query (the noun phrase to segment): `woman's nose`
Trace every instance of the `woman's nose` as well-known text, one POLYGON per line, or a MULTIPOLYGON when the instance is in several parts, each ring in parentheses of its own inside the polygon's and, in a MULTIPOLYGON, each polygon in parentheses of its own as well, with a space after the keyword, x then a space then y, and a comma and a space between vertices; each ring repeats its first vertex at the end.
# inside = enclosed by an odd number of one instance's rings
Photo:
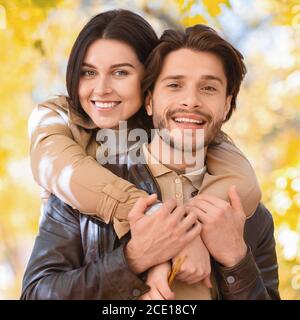
POLYGON ((104 95, 112 92, 112 88, 109 81, 106 77, 102 77, 102 78, 97 79, 95 84, 94 91, 96 94, 100 95, 104 95))

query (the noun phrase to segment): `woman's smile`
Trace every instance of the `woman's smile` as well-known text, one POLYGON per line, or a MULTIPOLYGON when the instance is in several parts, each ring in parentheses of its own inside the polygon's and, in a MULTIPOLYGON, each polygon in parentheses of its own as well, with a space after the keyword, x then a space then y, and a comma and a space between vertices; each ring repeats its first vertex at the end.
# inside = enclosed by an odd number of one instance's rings
POLYGON ((117 106, 119 106, 121 103, 121 101, 107 101, 95 100, 91 100, 91 102, 97 111, 105 112, 115 110, 117 106))

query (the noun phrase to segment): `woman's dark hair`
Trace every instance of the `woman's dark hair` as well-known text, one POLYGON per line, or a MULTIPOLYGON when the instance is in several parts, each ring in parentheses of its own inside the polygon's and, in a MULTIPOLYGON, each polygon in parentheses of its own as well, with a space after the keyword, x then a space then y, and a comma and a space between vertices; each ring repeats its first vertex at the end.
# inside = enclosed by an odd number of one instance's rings
MULTIPOLYGON (((85 119, 89 118, 83 109, 80 103, 78 92, 82 64, 88 47, 97 39, 109 39, 122 41, 133 48, 140 62, 144 64, 148 56, 158 41, 157 35, 149 23, 139 15, 127 10, 120 9, 108 11, 97 15, 90 20, 84 27, 79 34, 74 44, 69 57, 66 76, 66 84, 69 97, 70 106, 71 110, 85 119)), ((135 116, 138 121, 137 126, 142 128, 152 126, 152 121, 147 115, 145 110, 142 106, 135 116)))
POLYGON ((180 30, 165 30, 161 37, 159 43, 151 53, 148 58, 145 65, 146 71, 142 85, 142 89, 145 96, 154 89, 155 83, 162 69, 164 60, 167 55, 173 51, 183 48, 188 48, 197 51, 201 51, 210 52, 218 56, 222 61, 227 81, 227 95, 232 95, 231 106, 225 120, 228 121, 236 107, 236 100, 240 87, 242 81, 246 73, 246 68, 244 63, 242 54, 228 42, 218 35, 216 31, 208 26, 199 24, 188 28, 184 31, 180 30))

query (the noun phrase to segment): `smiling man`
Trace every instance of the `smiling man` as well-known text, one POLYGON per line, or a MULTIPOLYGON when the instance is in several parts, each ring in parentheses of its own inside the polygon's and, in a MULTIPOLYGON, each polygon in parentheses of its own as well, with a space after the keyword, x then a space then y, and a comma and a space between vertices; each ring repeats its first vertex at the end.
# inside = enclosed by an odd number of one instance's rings
POLYGON ((157 131, 152 144, 152 153, 161 153, 156 155, 161 161, 177 171, 191 171, 191 169, 198 169, 204 166, 204 160, 208 145, 211 144, 216 137, 220 132, 221 127, 231 109, 231 105, 232 95, 227 94, 227 81, 222 61, 214 54, 210 52, 198 51, 188 48, 182 48, 168 54, 164 61, 162 69, 160 74, 155 82, 153 92, 148 94, 146 106, 148 114, 153 117, 154 127, 161 131, 157 131), (175 159, 183 159, 177 154, 183 151, 187 154, 190 150, 193 154, 196 162, 189 165, 186 161, 182 161, 181 166, 175 165, 175 159), (166 158, 165 153, 169 146, 173 147, 170 157, 166 158))
MULTIPOLYGON (((199 129, 205 130, 205 149, 212 142, 226 118, 231 106, 232 95, 227 95, 227 81, 222 62, 215 54, 208 52, 198 52, 195 50, 187 48, 182 48, 168 54, 164 62, 162 70, 156 82, 152 95, 150 94, 148 98, 152 102, 147 104, 148 115, 153 115, 153 120, 155 128, 160 129, 167 129, 171 131, 175 129, 189 130, 193 130, 193 138, 199 129)), ((172 137, 171 140, 174 144, 172 137)))
MULTIPOLYGON (((164 32, 157 47, 153 51, 148 59, 143 87, 146 95, 146 110, 153 118, 154 126, 157 130, 151 143, 143 149, 148 158, 158 159, 158 164, 147 163, 161 189, 162 199, 176 198, 178 206, 184 204, 187 212, 196 214, 202 226, 201 237, 213 260, 212 268, 216 283, 215 292, 208 294, 204 286, 182 286, 175 282, 173 289, 177 298, 206 299, 212 298, 235 299, 267 299, 278 298, 278 279, 272 216, 261 203, 253 214, 247 221, 238 195, 234 186, 228 189, 229 202, 212 195, 195 194, 202 182, 206 161, 207 147, 225 140, 230 144, 227 137, 221 130, 223 123, 229 120, 236 106, 236 100, 242 80, 246 72, 242 55, 229 43, 208 26, 198 25, 182 31, 168 30, 164 32), (174 161, 178 153, 184 150, 192 153, 196 159, 203 159, 191 165, 185 162, 178 163, 174 161), (169 163, 164 160, 164 150, 171 145, 169 163), (198 131, 203 133, 203 142, 197 140, 198 131), (190 133, 186 141, 186 130, 190 133)), ((148 283, 152 289, 143 299, 173 296, 165 280, 168 269, 158 267, 148 274, 148 283)))

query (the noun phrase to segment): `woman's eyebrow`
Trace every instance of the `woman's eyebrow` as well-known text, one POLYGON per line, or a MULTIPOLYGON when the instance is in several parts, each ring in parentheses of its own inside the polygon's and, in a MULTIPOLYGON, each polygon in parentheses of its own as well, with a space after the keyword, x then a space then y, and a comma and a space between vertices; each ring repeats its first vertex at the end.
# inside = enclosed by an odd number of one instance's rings
POLYGON ((85 62, 83 62, 82 65, 84 67, 88 67, 92 68, 97 69, 95 66, 89 63, 85 62))
POLYGON ((131 64, 129 63, 118 63, 120 64, 115 64, 110 66, 111 69, 120 67, 124 67, 125 66, 130 67, 134 69, 136 68, 131 64))
MULTIPOLYGON (((110 69, 112 69, 120 67, 130 67, 134 69, 136 68, 131 64, 129 63, 119 63, 117 64, 112 65, 111 64, 110 69)), ((85 62, 83 62, 82 65, 84 67, 88 67, 96 69, 98 68, 92 64, 85 62)))

